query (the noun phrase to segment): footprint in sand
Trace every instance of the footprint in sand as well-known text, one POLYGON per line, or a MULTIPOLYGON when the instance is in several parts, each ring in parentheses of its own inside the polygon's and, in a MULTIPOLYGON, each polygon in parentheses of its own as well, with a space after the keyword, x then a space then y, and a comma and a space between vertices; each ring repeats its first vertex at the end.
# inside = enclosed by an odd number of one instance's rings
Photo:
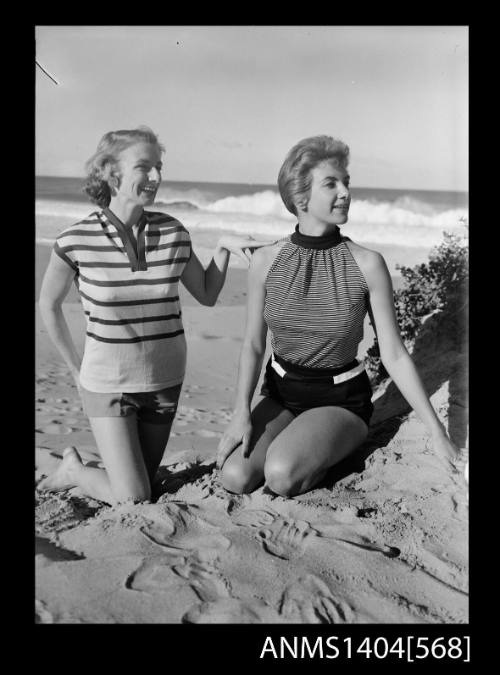
POLYGON ((269 529, 264 529, 259 531, 258 536, 265 550, 269 553, 275 556, 286 560, 301 555, 305 552, 309 539, 316 534, 315 532, 306 521, 294 520, 285 520, 279 517, 269 529))
POLYGON ((184 547, 180 546, 178 542, 167 535, 165 531, 159 525, 155 525, 151 526, 144 526, 139 528, 139 531, 151 542, 161 547, 165 554, 182 556, 186 555, 186 550, 184 547))
POLYGON ((233 510, 235 505, 236 501, 244 501, 242 500, 237 500, 221 486, 213 472, 211 475, 206 475, 197 480, 194 485, 199 493, 199 499, 205 499, 211 497, 215 497, 222 500, 228 504, 226 508, 229 513, 229 509, 233 510))
POLYGON ((238 513, 233 519, 233 522, 237 525, 241 526, 259 528, 269 526, 273 524, 279 516, 276 512, 264 510, 265 509, 248 509, 238 513))
POLYGON ((261 528, 257 535, 266 551, 278 557, 285 559, 302 554, 305 550, 309 538, 318 534, 315 528, 306 520, 283 516, 271 509, 248 509, 237 514, 232 520, 236 525, 255 528, 261 528))
POLYGON ((189 610, 182 618, 182 623, 231 624, 252 624, 275 623, 282 623, 282 619, 273 608, 268 606, 264 601, 256 600, 250 600, 244 601, 234 598, 226 598, 211 602, 206 602, 196 607, 189 610))
POLYGON ((162 528, 158 523, 151 526, 144 526, 139 528, 142 534, 150 541, 161 547, 164 552, 173 555, 184 556, 192 552, 197 552, 202 556, 210 558, 217 557, 220 552, 229 549, 231 541, 221 534, 202 534, 182 539, 176 539, 168 534, 168 528, 162 528))
POLYGON ((217 432, 204 429, 199 429, 194 432, 198 435, 205 438, 218 438, 222 436, 222 432, 217 432))
POLYGON ((36 432, 45 434, 56 435, 66 435, 72 433, 75 429, 65 426, 61 422, 57 421, 52 421, 52 422, 42 427, 34 429, 36 432))
POLYGON ((187 530, 191 522, 196 521, 197 514, 192 513, 192 509, 189 505, 173 501, 162 504, 162 508, 158 512, 158 506, 154 504, 154 510, 147 514, 148 521, 145 527, 146 532, 159 541, 170 541, 170 537, 175 534, 182 534, 187 530))
POLYGON ((92 506, 87 499, 79 499, 73 496, 66 494, 42 492, 37 495, 40 500, 35 510, 36 530, 39 535, 48 535, 72 528, 95 515, 103 507, 102 503, 94 502, 95 506, 92 506))
POLYGON ((173 567, 174 572, 184 579, 188 580, 191 586, 198 596, 204 602, 211 602, 216 601, 222 598, 227 598, 231 597, 229 586, 228 582, 223 578, 215 567, 212 561, 202 560, 195 554, 181 563, 173 567))
POLYGON ((181 585, 178 577, 170 566, 165 563, 165 557, 159 559, 150 559, 145 562, 125 580, 125 588, 132 590, 151 592, 153 593, 172 590, 172 589, 181 585))
POLYGON ((174 524, 168 516, 164 516, 161 523, 157 522, 151 522, 139 529, 150 540, 161 545, 165 542, 170 541, 170 536, 174 534, 176 530, 176 528, 174 524))
POLYGON ((283 594, 280 609, 280 613, 285 620, 290 623, 307 623, 311 624, 324 623, 353 623, 353 611, 346 601, 336 598, 325 583, 319 578, 311 574, 299 578, 287 587, 283 594))
POLYGON ((200 556, 206 551, 209 556, 212 551, 217 555, 229 549, 231 545, 231 541, 226 537, 219 533, 215 534, 204 534, 197 536, 190 541, 186 541, 185 545, 191 550, 197 551, 200 556))

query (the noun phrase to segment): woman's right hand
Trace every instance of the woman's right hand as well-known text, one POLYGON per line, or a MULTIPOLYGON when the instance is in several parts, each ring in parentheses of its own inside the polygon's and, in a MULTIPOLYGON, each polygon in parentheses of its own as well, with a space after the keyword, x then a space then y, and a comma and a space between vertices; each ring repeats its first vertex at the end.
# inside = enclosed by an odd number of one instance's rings
POLYGON ((249 447, 252 431, 251 418, 249 412, 241 413, 235 412, 227 429, 224 433, 218 445, 216 460, 216 467, 220 470, 231 453, 241 444, 244 458, 249 456, 249 447))

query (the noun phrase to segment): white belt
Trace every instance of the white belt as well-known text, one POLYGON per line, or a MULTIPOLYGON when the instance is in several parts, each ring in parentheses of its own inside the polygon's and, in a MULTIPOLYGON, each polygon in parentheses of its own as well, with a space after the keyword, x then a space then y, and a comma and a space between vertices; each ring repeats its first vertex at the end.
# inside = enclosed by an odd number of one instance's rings
MULTIPOLYGON (((363 363, 361 363, 356 366, 350 370, 332 377, 333 384, 338 384, 349 380, 355 377, 366 369, 363 363)), ((286 371, 275 359, 274 352, 271 356, 271 366, 282 378, 286 375, 286 371)))

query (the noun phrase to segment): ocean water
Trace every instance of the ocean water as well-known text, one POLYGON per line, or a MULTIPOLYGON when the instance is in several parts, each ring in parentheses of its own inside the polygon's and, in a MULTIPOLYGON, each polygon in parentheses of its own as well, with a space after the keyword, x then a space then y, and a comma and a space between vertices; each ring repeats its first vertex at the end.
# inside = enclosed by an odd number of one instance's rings
MULTIPOLYGON (((354 186, 351 191, 352 199, 348 222, 341 228, 343 233, 361 244, 424 249, 428 250, 442 242, 444 231, 466 236, 468 221, 468 194, 463 192, 358 188, 354 186)), ((259 237, 277 238, 290 234, 297 219, 285 209, 276 186, 261 184, 252 184, 164 181, 159 190, 153 210, 164 211, 178 218, 194 235, 209 230, 249 234, 259 237)), ((38 176, 36 180, 36 237, 39 242, 51 243, 62 229, 84 217, 96 208, 82 191, 83 179, 79 178, 38 176)))

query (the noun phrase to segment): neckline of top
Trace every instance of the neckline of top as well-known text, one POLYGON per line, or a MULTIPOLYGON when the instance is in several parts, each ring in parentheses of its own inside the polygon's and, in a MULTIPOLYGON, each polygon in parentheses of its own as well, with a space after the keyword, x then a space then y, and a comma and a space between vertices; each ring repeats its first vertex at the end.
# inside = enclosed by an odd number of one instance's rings
POLYGON ((127 232, 132 231, 134 227, 140 230, 148 224, 148 219, 145 211, 142 212, 139 218, 136 223, 132 226, 126 226, 122 220, 112 211, 107 207, 102 208, 102 212, 105 218, 119 230, 123 230, 127 232))
POLYGON ((295 230, 291 236, 291 242, 303 248, 321 250, 332 248, 342 242, 342 237, 339 228, 337 227, 330 233, 320 236, 313 236, 304 234, 299 231, 299 224, 297 224, 295 230))
POLYGON ((115 227, 121 240, 125 252, 128 258, 130 265, 131 271, 147 271, 148 268, 146 258, 146 226, 148 222, 147 217, 143 211, 137 224, 138 228, 136 233, 133 232, 133 228, 127 228, 123 222, 107 207, 102 210, 106 221, 115 227))

